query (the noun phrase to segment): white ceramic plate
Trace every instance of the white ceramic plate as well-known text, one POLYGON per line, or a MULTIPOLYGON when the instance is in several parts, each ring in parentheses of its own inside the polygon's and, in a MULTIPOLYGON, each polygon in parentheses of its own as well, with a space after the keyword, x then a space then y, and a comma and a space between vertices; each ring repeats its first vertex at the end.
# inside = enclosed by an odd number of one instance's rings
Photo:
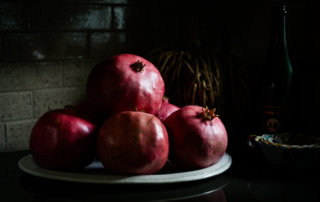
POLYGON ((157 184, 172 183, 185 182, 199 180, 204 179, 218 175, 224 172, 231 166, 232 160, 231 156, 229 154, 225 153, 221 160, 215 164, 209 167, 202 169, 190 171, 165 174, 139 175, 113 175, 106 172, 103 167, 101 163, 97 161, 92 163, 82 171, 78 172, 67 172, 51 170, 42 168, 37 165, 30 154, 20 159, 18 163, 20 169, 26 173, 35 176, 43 178, 66 181, 75 182, 85 183, 106 184, 157 184))

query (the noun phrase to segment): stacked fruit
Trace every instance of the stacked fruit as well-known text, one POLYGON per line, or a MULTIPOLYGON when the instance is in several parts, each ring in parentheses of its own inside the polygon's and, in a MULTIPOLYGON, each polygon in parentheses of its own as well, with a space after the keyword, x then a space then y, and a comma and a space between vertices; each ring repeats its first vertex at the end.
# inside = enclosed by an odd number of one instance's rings
POLYGON ((194 105, 184 106, 180 108, 168 102, 168 98, 164 97, 165 89, 163 78, 156 67, 147 60, 139 56, 130 54, 120 54, 106 59, 97 64, 92 70, 87 80, 87 103, 79 107, 66 107, 62 109, 47 112, 38 120, 33 129, 30 138, 30 150, 35 162, 40 166, 48 169, 65 170, 81 169, 90 164, 97 156, 107 170, 113 173, 124 174, 151 174, 158 173, 168 162, 184 170, 190 170, 208 167, 219 161, 226 151, 228 139, 226 130, 222 122, 213 110, 194 105))

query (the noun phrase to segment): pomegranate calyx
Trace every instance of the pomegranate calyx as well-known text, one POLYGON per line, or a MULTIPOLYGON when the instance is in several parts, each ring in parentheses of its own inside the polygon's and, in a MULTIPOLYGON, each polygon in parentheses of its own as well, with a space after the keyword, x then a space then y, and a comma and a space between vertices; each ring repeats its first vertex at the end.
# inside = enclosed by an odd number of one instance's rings
POLYGON ((169 103, 169 97, 165 96, 163 98, 163 103, 169 103))
POLYGON ((137 72, 141 72, 145 66, 145 64, 144 64, 138 60, 136 60, 138 61, 130 65, 130 66, 133 70, 137 72))
POLYGON ((204 119, 205 120, 210 120, 215 119, 213 118, 220 116, 216 114, 215 115, 216 108, 214 108, 210 110, 209 109, 208 107, 204 108, 203 109, 202 115, 204 119))

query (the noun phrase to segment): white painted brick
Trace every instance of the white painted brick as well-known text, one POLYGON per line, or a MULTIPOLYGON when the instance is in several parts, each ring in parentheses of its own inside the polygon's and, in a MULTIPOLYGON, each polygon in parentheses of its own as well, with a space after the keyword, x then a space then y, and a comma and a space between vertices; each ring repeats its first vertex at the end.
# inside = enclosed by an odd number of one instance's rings
POLYGON ((81 87, 85 87, 86 85, 87 79, 89 74, 91 70, 95 65, 95 64, 99 62, 96 60, 92 60, 94 61, 73 61, 67 62, 63 64, 63 69, 64 73, 63 84, 65 87, 77 87, 77 86, 81 87))
POLYGON ((74 4, 70 5, 66 4, 34 4, 31 8, 38 12, 33 13, 32 24, 33 30, 77 30, 100 29, 110 29, 112 19, 111 14, 111 7, 107 5, 96 5, 88 4, 84 5, 80 4, 74 4), (50 24, 47 23, 50 22, 50 24))
POLYGON ((82 58, 86 57, 87 51, 87 34, 79 32, 45 32, 43 33, 16 33, 4 34, 4 44, 3 59, 6 61, 14 61, 37 60, 52 60, 59 59, 82 58))
POLYGON ((106 4, 104 3, 117 4, 124 4, 129 2, 129 0, 79 0, 81 1, 77 0, 65 0, 62 2, 67 3, 75 3, 75 2, 79 4, 79 3, 83 3, 88 4, 88 3, 95 4, 101 3, 106 4))
POLYGON ((32 100, 32 93, 30 92, 12 92, 10 93, 0 93, 0 122, 3 121, 8 121, 26 119, 32 118, 33 113, 32 100))
POLYGON ((27 63, 4 63, 0 64, 0 91, 24 90, 39 89, 50 88, 54 88, 61 87, 63 82, 63 69, 60 62, 31 62, 27 63))
POLYGON ((0 14, 1 12, 0 21, 0 30, 27 30, 28 28, 28 22, 27 11, 22 3, 16 2, 1 2, 0 5, 0 14))
POLYGON ((6 151, 6 143, 5 130, 5 126, 4 124, 0 124, 0 152, 2 152, 6 151))
POLYGON ((91 40, 90 54, 91 58, 96 58, 101 59, 117 54, 125 52, 127 52, 129 47, 131 47, 131 44, 127 41, 127 37, 126 33, 117 32, 111 33, 107 32, 103 33, 98 32, 94 33, 91 33, 91 35, 90 42, 91 40))
POLYGON ((52 89, 35 91, 34 94, 34 118, 38 118, 46 112, 55 109, 62 108, 66 105, 74 105, 84 99, 85 95, 85 89, 83 88, 62 88, 60 89, 52 89))
POLYGON ((33 125, 34 125, 35 121, 33 120, 23 120, 25 121, 20 121, 10 122, 6 123, 6 127, 7 145, 7 151, 25 150, 29 148, 29 140, 33 125))
POLYGON ((115 29, 122 30, 124 30, 126 27, 126 7, 114 7, 114 23, 115 29))

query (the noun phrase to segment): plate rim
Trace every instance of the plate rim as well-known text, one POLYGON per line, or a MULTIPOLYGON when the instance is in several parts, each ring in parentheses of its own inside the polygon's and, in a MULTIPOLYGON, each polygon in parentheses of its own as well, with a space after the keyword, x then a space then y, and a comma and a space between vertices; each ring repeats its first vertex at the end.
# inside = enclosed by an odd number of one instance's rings
POLYGON ((91 173, 59 171, 42 168, 35 163, 31 154, 29 154, 21 158, 18 162, 18 167, 24 172, 31 175, 42 178, 64 181, 82 183, 105 184, 159 184, 176 183, 187 182, 206 179, 211 177, 216 176, 224 172, 230 168, 232 163, 232 158, 226 151, 223 156, 218 162, 211 166, 204 168, 196 170, 181 172, 165 174, 163 173, 147 175, 128 175, 100 174, 91 173))

